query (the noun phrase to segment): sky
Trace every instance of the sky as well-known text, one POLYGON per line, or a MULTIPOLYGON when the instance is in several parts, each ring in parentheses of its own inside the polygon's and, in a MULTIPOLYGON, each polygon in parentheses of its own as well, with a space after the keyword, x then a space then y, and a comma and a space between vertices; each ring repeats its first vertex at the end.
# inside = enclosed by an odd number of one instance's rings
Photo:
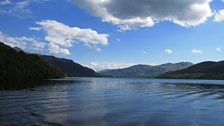
POLYGON ((57 57, 70 59, 85 66, 90 67, 96 70, 110 69, 127 67, 132 65, 139 64, 157 65, 169 62, 173 63, 182 62, 189 62, 198 63, 204 61, 217 61, 224 60, 224 0, 0 0, 0 41, 12 47, 18 47, 28 52, 37 53, 47 55, 53 55, 57 57))

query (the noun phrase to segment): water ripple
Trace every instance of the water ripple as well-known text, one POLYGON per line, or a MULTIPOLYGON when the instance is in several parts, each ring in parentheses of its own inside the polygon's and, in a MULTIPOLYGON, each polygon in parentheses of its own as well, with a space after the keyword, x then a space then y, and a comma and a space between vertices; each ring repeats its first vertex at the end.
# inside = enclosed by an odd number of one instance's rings
POLYGON ((190 126, 196 125, 201 126, 224 125, 223 116, 224 118, 224 89, 222 85, 223 81, 208 81, 202 80, 200 84, 200 80, 186 80, 187 83, 183 80, 130 79, 90 78, 68 78, 59 80, 60 82, 55 81, 54 84, 48 84, 37 87, 33 87, 28 89, 16 90, 1 90, 0 95, 0 123, 2 126, 19 125, 47 125, 60 126, 65 125, 92 126, 112 126, 117 125, 132 126, 177 126, 181 125, 190 126))

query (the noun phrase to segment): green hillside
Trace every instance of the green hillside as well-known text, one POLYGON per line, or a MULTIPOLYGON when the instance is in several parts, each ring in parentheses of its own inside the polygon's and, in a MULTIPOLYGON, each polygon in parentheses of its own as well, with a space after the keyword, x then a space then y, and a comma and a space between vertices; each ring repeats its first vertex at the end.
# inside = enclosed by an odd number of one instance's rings
POLYGON ((47 62, 43 60, 38 56, 34 54, 28 54, 17 48, 12 48, 2 43, 0 43, 0 78, 3 79, 19 79, 26 78, 38 79, 55 78, 64 77, 65 73, 60 70, 47 62))
POLYGON ((89 68, 83 66, 79 64, 74 62, 71 60, 62 58, 58 58, 53 56, 39 55, 40 58, 48 62, 52 65, 60 69, 65 72, 68 76, 77 77, 93 77, 98 76, 100 75, 93 70, 89 68))
POLYGON ((217 62, 213 62, 209 61, 208 62, 204 62, 197 64, 194 65, 188 68, 172 72, 170 72, 163 74, 157 77, 162 78, 169 78, 186 79, 224 79, 224 61, 217 62))

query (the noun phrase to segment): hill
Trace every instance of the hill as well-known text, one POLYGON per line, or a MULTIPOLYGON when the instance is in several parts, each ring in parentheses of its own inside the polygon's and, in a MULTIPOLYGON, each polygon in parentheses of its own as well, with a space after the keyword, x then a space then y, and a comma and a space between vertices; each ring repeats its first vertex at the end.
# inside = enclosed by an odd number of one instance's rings
POLYGON ((74 62, 71 60, 62 58, 58 58, 53 56, 39 55, 40 58, 50 63, 51 65, 55 66, 63 71, 67 73, 68 76, 79 77, 93 77, 98 76, 100 75, 93 70, 89 68, 83 66, 79 64, 74 62))
POLYGON ((162 78, 168 78, 189 79, 224 79, 224 61, 217 62, 207 61, 208 62, 204 62, 196 64, 188 68, 171 72, 166 73, 159 76, 157 77, 162 78))
POLYGON ((137 65, 126 68, 120 69, 106 70, 100 71, 101 74, 109 76, 118 77, 152 77, 165 73, 169 71, 173 71, 186 68, 194 64, 187 62, 181 62, 179 63, 169 63, 156 66, 146 65, 137 65))
POLYGON ((35 79, 33 78, 38 79, 55 78, 64 77, 64 72, 63 72, 57 68, 43 60, 37 55, 33 54, 28 54, 17 48, 12 48, 0 42, 0 79, 26 79, 30 78, 35 79))

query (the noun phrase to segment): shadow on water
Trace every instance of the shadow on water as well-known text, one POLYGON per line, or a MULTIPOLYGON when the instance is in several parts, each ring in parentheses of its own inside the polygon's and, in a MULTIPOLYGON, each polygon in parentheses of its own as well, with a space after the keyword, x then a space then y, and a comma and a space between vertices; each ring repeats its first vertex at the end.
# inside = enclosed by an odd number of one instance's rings
POLYGON ((56 85, 57 83, 57 85, 68 84, 74 84, 76 83, 89 82, 87 81, 72 80, 60 79, 43 80, 27 79, 17 79, 15 80, 0 80, 0 90, 15 90, 28 89, 32 90, 32 88, 34 88, 42 86, 56 85))
MULTIPOLYGON (((32 88, 40 87, 41 86, 58 85, 69 84, 86 83, 90 83, 96 79, 100 79, 98 78, 91 78, 93 79, 85 78, 63 78, 59 79, 51 79, 47 80, 35 79, 10 79, 4 80, 0 79, 0 90, 13 90, 28 89, 32 90, 32 88)), ((205 82, 190 83, 188 82, 186 83, 182 82, 183 80, 179 81, 181 82, 176 82, 174 81, 173 83, 169 82, 171 80, 164 80, 157 82, 156 81, 158 81, 157 79, 155 80, 153 79, 149 81, 148 80, 143 82, 133 81, 135 82, 130 82, 127 84, 132 84, 136 85, 137 83, 138 87, 140 83, 141 85, 148 84, 158 84, 162 87, 173 86, 177 88, 189 88, 208 89, 213 89, 215 88, 220 89, 224 89, 224 82, 223 84, 219 82, 220 83, 212 83, 214 84, 205 81, 205 82)), ((110 81, 111 84, 114 81, 110 81)), ((115 81, 116 82, 118 83, 119 82, 115 81)), ((122 81, 124 81, 123 79, 122 81)), ((106 83, 108 83, 107 81, 106 83)))
POLYGON ((162 83, 161 86, 173 86, 181 88, 187 88, 185 89, 189 88, 204 89, 224 89, 224 85, 214 84, 196 84, 182 83, 162 83))

